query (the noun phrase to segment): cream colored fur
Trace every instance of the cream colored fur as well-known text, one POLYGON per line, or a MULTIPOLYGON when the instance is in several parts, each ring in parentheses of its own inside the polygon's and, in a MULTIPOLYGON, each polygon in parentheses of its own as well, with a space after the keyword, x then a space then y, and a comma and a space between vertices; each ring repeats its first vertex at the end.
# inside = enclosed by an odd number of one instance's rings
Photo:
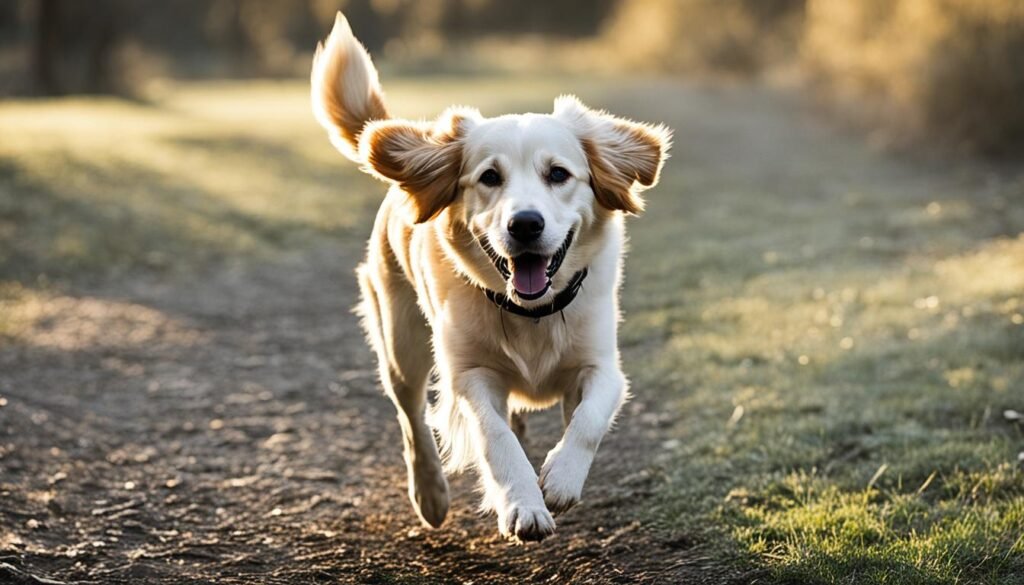
POLYGON ((375 68, 340 13, 333 31, 313 62, 312 97, 314 112, 339 150, 391 185, 376 218, 365 261, 357 270, 363 297, 359 308, 370 343, 378 356, 381 384, 396 406, 403 437, 410 499, 423 522, 440 527, 450 506, 445 472, 474 468, 481 478, 485 508, 496 512, 500 533, 518 540, 539 540, 555 531, 554 516, 578 502, 596 450, 628 394, 616 341, 625 213, 640 208, 639 191, 654 185, 669 147, 668 129, 636 123, 585 108, 575 97, 559 97, 553 114, 525 114, 486 119, 473 109, 451 110, 432 123, 387 119, 375 68), (476 240, 486 240, 501 256, 512 257, 516 245, 506 229, 512 214, 523 209, 541 213, 546 223, 537 247, 552 255, 573 229, 576 237, 544 297, 519 303, 527 307, 548 304, 580 268, 590 269, 578 297, 562 312, 536 321, 500 311, 479 288, 514 294, 476 240), (561 402, 566 426, 564 435, 547 457, 538 476, 509 425, 512 413, 548 407, 561 402), (437 399, 427 416, 427 383, 432 370, 437 374, 437 399), (572 178, 557 185, 545 178, 553 164, 565 168, 572 178), (496 188, 482 184, 481 173, 499 168, 504 181, 496 188), (435 445, 433 430, 441 439, 441 451, 435 445))

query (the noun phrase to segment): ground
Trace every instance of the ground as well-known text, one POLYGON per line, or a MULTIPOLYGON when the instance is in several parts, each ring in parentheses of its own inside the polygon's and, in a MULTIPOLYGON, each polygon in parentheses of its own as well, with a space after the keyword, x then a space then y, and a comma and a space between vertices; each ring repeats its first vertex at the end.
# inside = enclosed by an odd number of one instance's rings
MULTIPOLYGON (((1024 441, 1017 411, 1024 411, 1024 181, 1018 167, 878 152, 785 93, 749 87, 705 87, 660 80, 508 79, 402 80, 388 85, 392 111, 413 117, 432 115, 451 102, 478 105, 485 114, 548 109, 555 94, 574 90, 592 105, 675 128, 673 156, 644 216, 631 219, 621 345, 634 396, 598 455, 580 505, 558 520, 558 534, 544 543, 515 546, 499 538, 493 518, 477 513, 473 476, 454 478, 450 520, 436 532, 418 526, 405 494, 398 425, 374 378, 374 364, 353 315, 356 266, 383 188, 342 159, 312 122, 302 82, 165 86, 144 103, 95 98, 0 103, 0 468, 0 582, 210 583, 1018 583, 1024 568, 1024 478, 1017 458, 1024 441)), ((529 453, 537 463, 558 439, 558 416, 544 412, 530 419, 529 453)))

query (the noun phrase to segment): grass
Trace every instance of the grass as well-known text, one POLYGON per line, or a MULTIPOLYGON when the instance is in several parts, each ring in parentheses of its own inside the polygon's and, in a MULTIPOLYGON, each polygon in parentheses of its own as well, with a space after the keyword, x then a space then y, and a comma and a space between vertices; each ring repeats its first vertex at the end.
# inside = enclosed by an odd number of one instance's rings
MULTIPOLYGON (((676 128, 676 145, 661 186, 649 195, 649 212, 631 222, 632 252, 627 266, 622 347, 635 392, 660 396, 676 425, 655 459, 662 479, 646 520, 677 534, 715 563, 747 566, 760 583, 1019 583, 1024 570, 1024 477, 1016 461, 1024 433, 1001 415, 1005 409, 1024 410, 1024 179, 964 162, 939 165, 889 159, 817 124, 784 99, 752 89, 703 89, 650 80, 633 84, 548 79, 462 80, 419 79, 389 84, 392 110, 413 116, 427 116, 454 101, 479 105, 485 114, 550 108, 549 98, 571 89, 596 105, 676 128)), ((0 339, 25 340, 42 299, 56 290, 123 281, 142 274, 183 281, 199 270, 297 252, 319 243, 360 247, 383 189, 333 152, 310 118, 303 83, 170 86, 150 103, 84 99, 0 103, 0 339)))
POLYGON ((725 119, 708 116, 714 95, 690 104, 675 121, 680 145, 666 182, 652 198, 651 212, 632 229, 634 253, 627 269, 625 341, 636 392, 656 391, 672 398, 665 408, 679 421, 678 437, 660 463, 667 481, 651 517, 668 528, 685 532, 711 555, 750 564, 761 573, 760 583, 1017 583, 1024 572, 1024 476, 1016 463, 1023 433, 1000 413, 1024 404, 1024 250, 1021 179, 990 173, 965 163, 945 167, 887 159, 798 117, 784 104, 727 104, 733 114, 725 119))
POLYGON ((242 92, 225 90, 206 100, 202 91, 175 96, 158 106, 106 100, 74 100, 8 103, 0 111, 0 127, 8 138, 0 148, 0 236, 3 277, 29 283, 36 279, 82 278, 91 274, 101 277, 139 267, 173 270, 242 254, 267 252, 314 233, 340 233, 353 227, 359 213, 340 213, 342 205, 360 207, 368 193, 342 199, 334 185, 352 173, 312 146, 317 135, 297 121, 305 121, 302 105, 293 103, 294 93, 269 85, 258 90, 259 101, 242 92), (295 125, 306 133, 291 132, 295 125))

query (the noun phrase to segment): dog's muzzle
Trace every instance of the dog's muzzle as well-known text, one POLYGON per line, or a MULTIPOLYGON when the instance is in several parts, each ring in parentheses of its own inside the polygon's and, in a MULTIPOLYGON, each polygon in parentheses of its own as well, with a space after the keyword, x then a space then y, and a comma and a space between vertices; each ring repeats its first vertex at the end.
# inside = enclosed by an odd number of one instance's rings
POLYGON ((575 230, 570 230, 562 244, 550 258, 529 252, 518 255, 510 259, 500 255, 493 249, 486 237, 478 237, 477 241, 504 280, 512 283, 515 296, 523 300, 535 300, 542 297, 551 287, 553 278, 561 266, 573 241, 575 230))

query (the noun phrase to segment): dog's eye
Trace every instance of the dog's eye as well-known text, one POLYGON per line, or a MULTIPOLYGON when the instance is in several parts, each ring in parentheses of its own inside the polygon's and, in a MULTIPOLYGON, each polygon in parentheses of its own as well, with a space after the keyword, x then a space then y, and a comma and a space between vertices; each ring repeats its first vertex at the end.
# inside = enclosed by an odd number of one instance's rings
POLYGON ((548 180, 552 183, 558 184, 563 183, 569 179, 571 175, 565 168, 558 166, 552 166, 548 173, 548 180))
POLYGON ((489 187, 496 187, 501 185, 502 181, 501 175, 495 169, 488 169, 480 176, 479 181, 483 184, 489 187))

